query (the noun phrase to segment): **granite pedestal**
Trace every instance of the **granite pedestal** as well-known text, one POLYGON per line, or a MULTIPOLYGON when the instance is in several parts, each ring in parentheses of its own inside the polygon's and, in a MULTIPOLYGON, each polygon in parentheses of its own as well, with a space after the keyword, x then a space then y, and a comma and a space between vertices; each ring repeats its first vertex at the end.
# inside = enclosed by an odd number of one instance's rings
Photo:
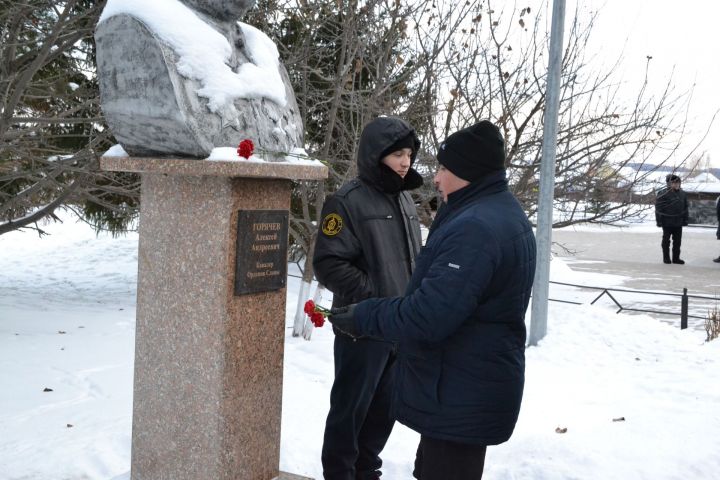
MULTIPOLYGON (((102 157, 100 166, 105 170, 142 173, 142 183, 139 245, 131 480, 260 480, 303 478, 279 472, 279 453, 282 395, 286 289, 284 285, 285 258, 282 265, 255 262, 251 267, 278 277, 271 290, 237 295, 236 275, 238 257, 247 255, 238 239, 247 225, 237 223, 241 213, 286 212, 290 206, 291 179, 317 179, 327 177, 326 166, 303 164, 120 157, 102 157)), ((262 236, 285 251, 288 236, 262 236)))

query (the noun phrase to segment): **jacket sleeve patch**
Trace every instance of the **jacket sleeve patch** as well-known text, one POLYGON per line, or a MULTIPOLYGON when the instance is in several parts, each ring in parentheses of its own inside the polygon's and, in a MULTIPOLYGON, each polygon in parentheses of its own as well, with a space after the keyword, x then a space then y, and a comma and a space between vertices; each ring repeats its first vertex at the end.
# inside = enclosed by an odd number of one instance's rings
POLYGON ((334 213, 330 213, 324 217, 322 224, 322 231, 325 235, 330 236, 334 236, 338 234, 342 229, 343 225, 343 219, 338 214, 334 213))

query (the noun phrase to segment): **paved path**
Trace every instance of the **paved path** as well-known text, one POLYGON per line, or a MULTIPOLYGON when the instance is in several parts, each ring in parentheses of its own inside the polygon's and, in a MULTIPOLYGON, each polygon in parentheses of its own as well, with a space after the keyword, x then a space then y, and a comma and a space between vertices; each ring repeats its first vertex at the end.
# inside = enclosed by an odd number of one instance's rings
POLYGON ((720 265, 711 261, 720 254, 720 241, 716 240, 714 229, 686 227, 683 231, 681 258, 686 261, 686 265, 662 264, 662 255, 660 246, 661 230, 654 232, 613 229, 598 231, 574 231, 570 229, 553 230, 553 254, 568 260, 573 269, 620 275, 631 277, 624 283, 627 288, 646 290, 678 291, 687 286, 690 294, 709 295, 720 295, 720 265))
MULTIPOLYGON (((658 228, 654 231, 644 227, 636 230, 630 229, 607 228, 597 231, 575 231, 571 228, 553 230, 553 253, 567 262, 573 270, 627 276, 621 286, 629 289, 681 293, 684 286, 690 295, 710 296, 719 299, 714 301, 690 299, 690 314, 704 315, 707 310, 720 302, 720 264, 711 261, 720 254, 720 241, 716 240, 714 228, 689 227, 683 228, 681 258, 687 261, 685 265, 663 264, 660 244, 662 231, 658 228)), ((679 309, 677 300, 655 296, 638 301, 646 306, 657 305, 679 309)))

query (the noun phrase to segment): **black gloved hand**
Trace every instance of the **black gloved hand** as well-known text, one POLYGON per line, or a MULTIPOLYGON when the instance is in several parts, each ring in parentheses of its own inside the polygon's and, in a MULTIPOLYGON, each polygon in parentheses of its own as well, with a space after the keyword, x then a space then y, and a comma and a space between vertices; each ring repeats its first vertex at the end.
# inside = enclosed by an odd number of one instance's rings
POLYGON ((354 311, 357 304, 351 304, 343 307, 333 308, 332 307, 330 316, 327 317, 331 324, 344 333, 354 338, 360 337, 354 318, 354 311))

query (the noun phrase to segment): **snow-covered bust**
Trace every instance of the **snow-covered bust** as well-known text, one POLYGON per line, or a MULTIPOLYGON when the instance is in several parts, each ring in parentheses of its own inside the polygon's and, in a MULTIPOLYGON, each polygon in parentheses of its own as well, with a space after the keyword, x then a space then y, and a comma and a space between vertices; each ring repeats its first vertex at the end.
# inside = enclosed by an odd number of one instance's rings
POLYGON ((96 29, 97 62, 102 108, 112 133, 130 156, 174 156, 207 157, 214 147, 231 147, 248 138, 266 152, 290 152, 302 145, 302 122, 286 70, 280 63, 276 46, 264 33, 238 20, 255 4, 254 0, 221 1, 181 0, 108 0, 96 29))

